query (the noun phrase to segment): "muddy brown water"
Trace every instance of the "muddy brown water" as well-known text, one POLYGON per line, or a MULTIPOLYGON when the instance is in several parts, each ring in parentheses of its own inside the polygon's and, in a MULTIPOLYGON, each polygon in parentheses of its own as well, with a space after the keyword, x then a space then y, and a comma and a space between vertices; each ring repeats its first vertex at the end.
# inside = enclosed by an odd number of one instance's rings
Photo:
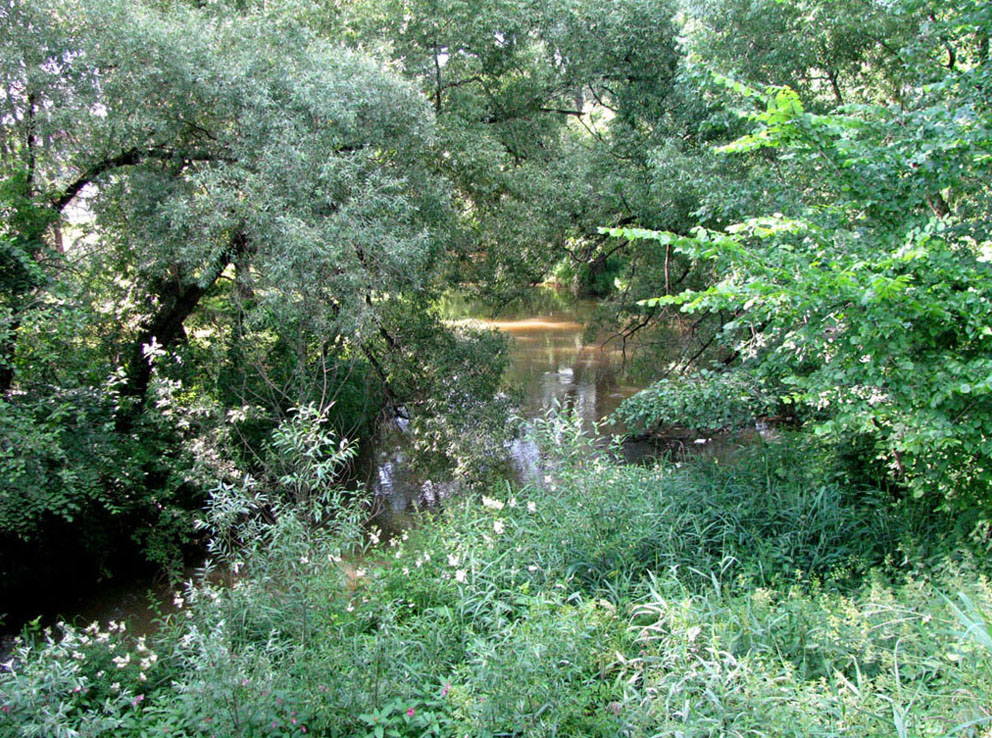
MULTIPOLYGON (((623 428, 603 423, 624 400, 645 385, 631 376, 616 345, 604 342, 604 337, 589 334, 598 303, 549 290, 535 290, 530 299, 507 306, 497 312, 458 296, 446 297, 441 306, 443 316, 452 324, 466 323, 497 329, 510 335, 510 358, 505 380, 516 392, 518 414, 525 419, 537 418, 555 403, 578 413, 587 429, 599 424, 601 433, 623 432, 623 428)), ((453 491, 451 486, 420 477, 411 470, 409 441, 402 420, 384 429, 378 441, 365 456, 360 472, 379 509, 374 524, 390 533, 412 526, 418 510, 436 504, 453 491)), ((66 619, 79 622, 128 620, 134 633, 150 630, 159 612, 171 609, 171 592, 162 580, 146 580, 137 582, 109 583, 95 588, 91 596, 66 605, 66 619)), ((517 478, 526 481, 538 467, 538 451, 534 443, 522 435, 503 449, 517 478)), ((665 452, 665 448, 651 441, 628 442, 623 449, 628 460, 634 461, 665 452)), ((724 444, 719 441, 687 446, 686 451, 720 454, 724 444)))

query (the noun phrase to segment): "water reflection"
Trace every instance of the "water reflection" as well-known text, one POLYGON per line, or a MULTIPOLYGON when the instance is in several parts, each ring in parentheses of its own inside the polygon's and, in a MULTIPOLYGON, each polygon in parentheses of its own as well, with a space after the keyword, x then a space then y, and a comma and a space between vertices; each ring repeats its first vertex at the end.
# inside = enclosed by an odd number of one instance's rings
MULTIPOLYGON (((537 418, 555 404, 568 408, 580 417, 585 427, 590 429, 612 413, 622 401, 641 388, 626 377, 621 356, 617 351, 603 347, 602 340, 588 329, 598 304, 590 300, 580 300, 549 290, 536 290, 529 300, 515 304, 494 315, 481 305, 457 296, 449 296, 441 305, 442 315, 450 325, 468 325, 499 330, 511 337, 509 363, 504 379, 519 399, 518 414, 525 419, 537 418)), ((451 485, 417 478, 405 462, 407 438, 393 426, 386 431, 379 446, 375 468, 369 471, 368 484, 380 503, 381 511, 376 521, 381 528, 394 530, 410 525, 409 515, 419 507, 431 505, 455 492, 451 485)), ((521 482, 534 482, 538 467, 538 449, 532 441, 523 436, 512 441, 505 450, 512 472, 521 482)), ((603 432, 621 432, 622 428, 603 426, 603 432)))

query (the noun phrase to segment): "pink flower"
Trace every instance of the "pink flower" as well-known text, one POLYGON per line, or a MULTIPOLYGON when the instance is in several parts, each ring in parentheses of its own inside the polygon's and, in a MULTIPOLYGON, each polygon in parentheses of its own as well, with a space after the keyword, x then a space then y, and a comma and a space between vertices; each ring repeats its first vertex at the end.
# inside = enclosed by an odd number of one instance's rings
POLYGON ((446 684, 441 691, 441 696, 444 697, 446 696, 450 688, 450 683, 446 683, 446 684))
POLYGON ((132 705, 136 708, 138 704, 144 700, 144 695, 142 694, 138 694, 140 695, 135 696, 132 701, 132 705))
POLYGON ((406 713, 408 717, 412 717, 415 713, 415 709, 412 707, 407 710, 407 713, 406 713))

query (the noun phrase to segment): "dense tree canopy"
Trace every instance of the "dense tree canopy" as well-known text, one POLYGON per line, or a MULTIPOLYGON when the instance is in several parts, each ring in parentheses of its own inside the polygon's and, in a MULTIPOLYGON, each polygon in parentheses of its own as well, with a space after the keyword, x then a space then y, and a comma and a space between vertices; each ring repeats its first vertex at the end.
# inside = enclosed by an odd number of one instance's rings
POLYGON ((152 558, 176 560, 172 541, 189 535, 188 514, 217 479, 262 472, 269 435, 295 408, 309 407, 339 434, 368 439, 383 408, 412 415, 419 440, 445 457, 445 475, 475 474, 463 457, 492 450, 500 414, 479 408, 496 393, 503 361, 500 340, 443 325, 434 306, 444 288, 465 284, 497 301, 545 279, 599 295, 610 327, 661 383, 624 411, 646 429, 676 419, 716 427, 759 412, 807 422, 834 439, 857 439, 859 463, 883 483, 975 509, 988 484, 988 288, 990 10, 978 0, 685 0, 681 3, 638 0, 307 2, 155 2, 16 0, 0 8, 0 409, 0 536, 12 548, 68 528, 93 551, 108 550, 108 538, 137 536, 152 558), (683 355, 659 369, 657 346, 670 353, 670 332, 680 332, 683 355), (712 399, 731 394, 730 411, 712 399))

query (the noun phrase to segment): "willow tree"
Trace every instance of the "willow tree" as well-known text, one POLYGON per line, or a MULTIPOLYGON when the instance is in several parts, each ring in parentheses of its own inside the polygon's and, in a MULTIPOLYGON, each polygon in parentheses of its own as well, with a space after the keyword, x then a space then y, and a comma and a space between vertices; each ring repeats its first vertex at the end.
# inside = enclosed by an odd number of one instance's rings
POLYGON ((0 142, 5 222, 0 240, 0 471, 0 530, 8 541, 32 539, 48 526, 83 515, 102 531, 108 519, 145 521, 152 532, 186 486, 189 462, 178 462, 176 434, 191 422, 172 413, 176 402, 196 397, 259 406, 272 417, 305 400, 329 401, 344 375, 328 380, 329 367, 361 364, 382 394, 398 402, 418 388, 405 366, 418 357, 402 332, 421 337, 439 328, 422 310, 440 264, 439 234, 448 215, 447 194, 424 162, 433 136, 431 107, 412 86, 361 54, 335 47, 277 11, 237 14, 218 4, 199 8, 105 0, 16 0, 0 8, 0 142))

